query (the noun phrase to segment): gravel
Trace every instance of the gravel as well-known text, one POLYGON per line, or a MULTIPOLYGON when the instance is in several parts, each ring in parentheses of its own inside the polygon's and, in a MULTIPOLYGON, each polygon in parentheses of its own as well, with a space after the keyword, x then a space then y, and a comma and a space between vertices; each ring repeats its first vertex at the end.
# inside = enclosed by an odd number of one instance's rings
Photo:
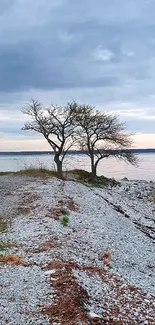
POLYGON ((79 283, 87 292, 90 298, 87 308, 89 317, 96 317, 90 315, 97 315, 99 319, 105 319, 105 324, 154 324, 154 316, 155 305, 153 305, 155 292, 155 263, 154 234, 155 202, 149 198, 155 193, 155 184, 144 181, 122 181, 120 186, 113 188, 101 188, 89 187, 73 181, 63 181, 55 178, 37 179, 21 176, 1 176, 0 181, 0 196, 1 200, 0 215, 8 221, 8 230, 0 234, 1 242, 6 245, 0 252, 4 256, 9 254, 21 256, 27 266, 0 263, 0 286, 1 290, 0 303, 0 316, 1 324, 44 324, 49 324, 49 318, 43 313, 44 307, 52 304, 56 294, 52 288, 50 278, 56 270, 43 270, 52 260, 61 260, 75 263, 82 267, 89 266, 94 268, 93 274, 83 269, 73 268, 73 273, 79 283), (68 210, 69 223, 66 228, 61 224, 62 214, 60 213, 62 208, 68 210), (112 259, 109 267, 104 265, 104 253, 107 249, 111 252, 112 259), (95 268, 105 270, 105 281, 95 269, 95 268), (132 293, 132 286, 136 287, 135 296, 138 306, 134 306, 134 297, 132 293), (128 309, 122 303, 122 296, 127 303, 128 309), (120 310, 116 312, 116 302, 120 310), (117 295, 119 290, 121 294, 117 295))
POLYGON ((45 325, 49 323, 47 319, 40 315, 40 311, 39 306, 44 305, 45 301, 48 303, 50 302, 50 294, 51 296, 50 284, 45 277, 44 272, 40 270, 40 268, 36 266, 32 266, 31 268, 24 268, 24 271, 22 266, 5 266, 1 268, 0 283, 1 290, 0 323, 3 324, 24 324, 30 324, 45 325))

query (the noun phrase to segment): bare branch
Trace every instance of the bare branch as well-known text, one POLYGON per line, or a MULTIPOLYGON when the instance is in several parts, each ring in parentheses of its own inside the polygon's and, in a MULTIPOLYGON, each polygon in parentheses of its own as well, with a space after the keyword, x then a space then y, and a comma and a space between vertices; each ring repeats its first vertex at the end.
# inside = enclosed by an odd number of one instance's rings
POLYGON ((73 121, 73 110, 75 106, 71 103, 64 107, 59 107, 52 104, 50 107, 45 109, 38 101, 32 100, 30 104, 26 108, 21 111, 30 117, 31 121, 26 123, 22 129, 25 130, 35 131, 42 134, 45 138, 55 153, 54 160, 57 165, 57 169, 59 173, 59 176, 62 176, 62 163, 66 153, 72 146, 74 142, 73 138, 74 132, 75 127, 73 121))
POLYGON ((125 127, 124 123, 120 122, 119 118, 116 114, 111 114, 94 110, 94 107, 87 105, 79 106, 75 108, 74 115, 77 125, 77 133, 78 137, 79 147, 88 154, 91 160, 92 174, 93 172, 95 177, 96 173, 96 168, 98 163, 101 159, 106 158, 112 156, 118 159, 122 159, 132 164, 136 164, 137 160, 133 153, 129 150, 132 146, 132 141, 130 135, 125 133, 125 127), (95 163, 95 157, 97 158, 95 163))

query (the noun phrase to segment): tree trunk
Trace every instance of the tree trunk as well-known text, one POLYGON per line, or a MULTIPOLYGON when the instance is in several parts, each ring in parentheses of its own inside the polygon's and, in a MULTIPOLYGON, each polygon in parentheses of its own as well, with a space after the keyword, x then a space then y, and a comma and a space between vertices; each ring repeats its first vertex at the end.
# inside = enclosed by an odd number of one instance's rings
POLYGON ((92 166, 91 174, 91 178, 94 179, 97 175, 97 168, 99 161, 98 159, 92 166))
POLYGON ((94 179, 96 177, 96 173, 97 165, 94 160, 94 157, 93 152, 90 157, 91 159, 91 179, 94 179))
POLYGON ((90 158, 91 160, 91 175, 93 173, 94 167, 94 155, 91 154, 90 158))
POLYGON ((54 160, 56 164, 57 170, 57 174, 59 178, 62 178, 63 174, 62 173, 62 162, 59 158, 60 155, 59 154, 55 154, 54 159, 54 160))
POLYGON ((92 170, 91 173, 91 177, 93 180, 96 176, 97 174, 97 167, 98 166, 94 165, 92 170))

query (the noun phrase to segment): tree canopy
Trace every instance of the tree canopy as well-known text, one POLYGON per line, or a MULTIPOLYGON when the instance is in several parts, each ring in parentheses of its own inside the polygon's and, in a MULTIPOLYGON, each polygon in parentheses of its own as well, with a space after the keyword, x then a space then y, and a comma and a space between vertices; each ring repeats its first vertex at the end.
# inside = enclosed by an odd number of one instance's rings
POLYGON ((24 114, 28 115, 32 121, 25 123, 23 130, 28 130, 35 131, 42 134, 52 148, 54 152, 54 160, 56 164, 57 168, 58 175, 62 178, 62 164, 67 151, 71 148, 75 141, 74 132, 75 126, 73 122, 72 112, 74 107, 74 103, 70 103, 63 107, 56 106, 52 104, 50 107, 46 108, 43 107, 40 102, 33 100, 26 108, 22 110, 24 114))
POLYGON ((90 157, 91 163, 91 169, 92 177, 96 176, 98 163, 104 158, 113 157, 124 160, 134 165, 138 162, 135 156, 130 149, 132 145, 132 141, 130 135, 126 134, 124 124, 119 121, 119 117, 117 115, 111 114, 104 112, 100 112, 96 110, 92 106, 88 105, 77 105, 75 108, 75 118, 78 128, 78 139, 79 147, 90 157))
POLYGON ((30 117, 30 122, 25 123, 23 130, 32 130, 42 134, 54 151, 54 160, 56 164, 58 176, 62 177, 62 165, 66 154, 71 147, 76 144, 78 149, 80 149, 90 157, 91 165, 91 172, 92 178, 96 176, 98 163, 104 158, 113 157, 124 160, 131 164, 136 165, 137 161, 136 157, 131 150, 132 143, 131 136, 125 132, 125 126, 119 119, 117 115, 96 110, 92 105, 80 105, 76 102, 72 102, 63 107, 56 106, 51 104, 51 106, 47 108, 43 107, 40 102, 33 100, 22 112, 30 117))

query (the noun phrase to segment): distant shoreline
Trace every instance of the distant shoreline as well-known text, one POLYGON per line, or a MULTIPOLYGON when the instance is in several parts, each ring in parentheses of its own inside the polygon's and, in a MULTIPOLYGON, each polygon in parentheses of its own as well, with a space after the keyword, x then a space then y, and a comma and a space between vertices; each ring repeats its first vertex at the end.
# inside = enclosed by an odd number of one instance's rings
MULTIPOLYGON (((49 154, 53 155, 53 152, 51 151, 5 151, 7 152, 2 151, 1 153, 0 151, 0 156, 21 155, 21 156, 28 155, 45 155, 49 154)), ((146 149, 132 149, 130 150, 136 154, 141 154, 155 153, 155 148, 150 148, 146 149)), ((80 155, 84 154, 84 152, 79 150, 71 150, 66 154, 71 155, 80 155)))
MULTIPOLYGON (((98 173, 99 176, 103 175, 107 177, 113 177, 119 180, 123 178, 123 177, 127 177, 128 179, 155 180, 154 165, 155 167, 155 149, 153 150, 140 150, 136 151, 135 155, 139 158, 139 163, 138 168, 127 164, 123 162, 112 159, 104 159, 103 163, 99 164, 98 173)), ((0 172, 4 172, 11 171, 15 172, 23 169, 32 167, 39 168, 41 167, 49 169, 55 169, 54 160, 54 156, 53 152, 45 151, 35 151, 27 152, 8 152, 0 153, 0 172)), ((75 151, 70 151, 66 157, 63 168, 64 170, 73 169, 82 169, 90 171, 90 160, 87 154, 81 152, 75 151)))

